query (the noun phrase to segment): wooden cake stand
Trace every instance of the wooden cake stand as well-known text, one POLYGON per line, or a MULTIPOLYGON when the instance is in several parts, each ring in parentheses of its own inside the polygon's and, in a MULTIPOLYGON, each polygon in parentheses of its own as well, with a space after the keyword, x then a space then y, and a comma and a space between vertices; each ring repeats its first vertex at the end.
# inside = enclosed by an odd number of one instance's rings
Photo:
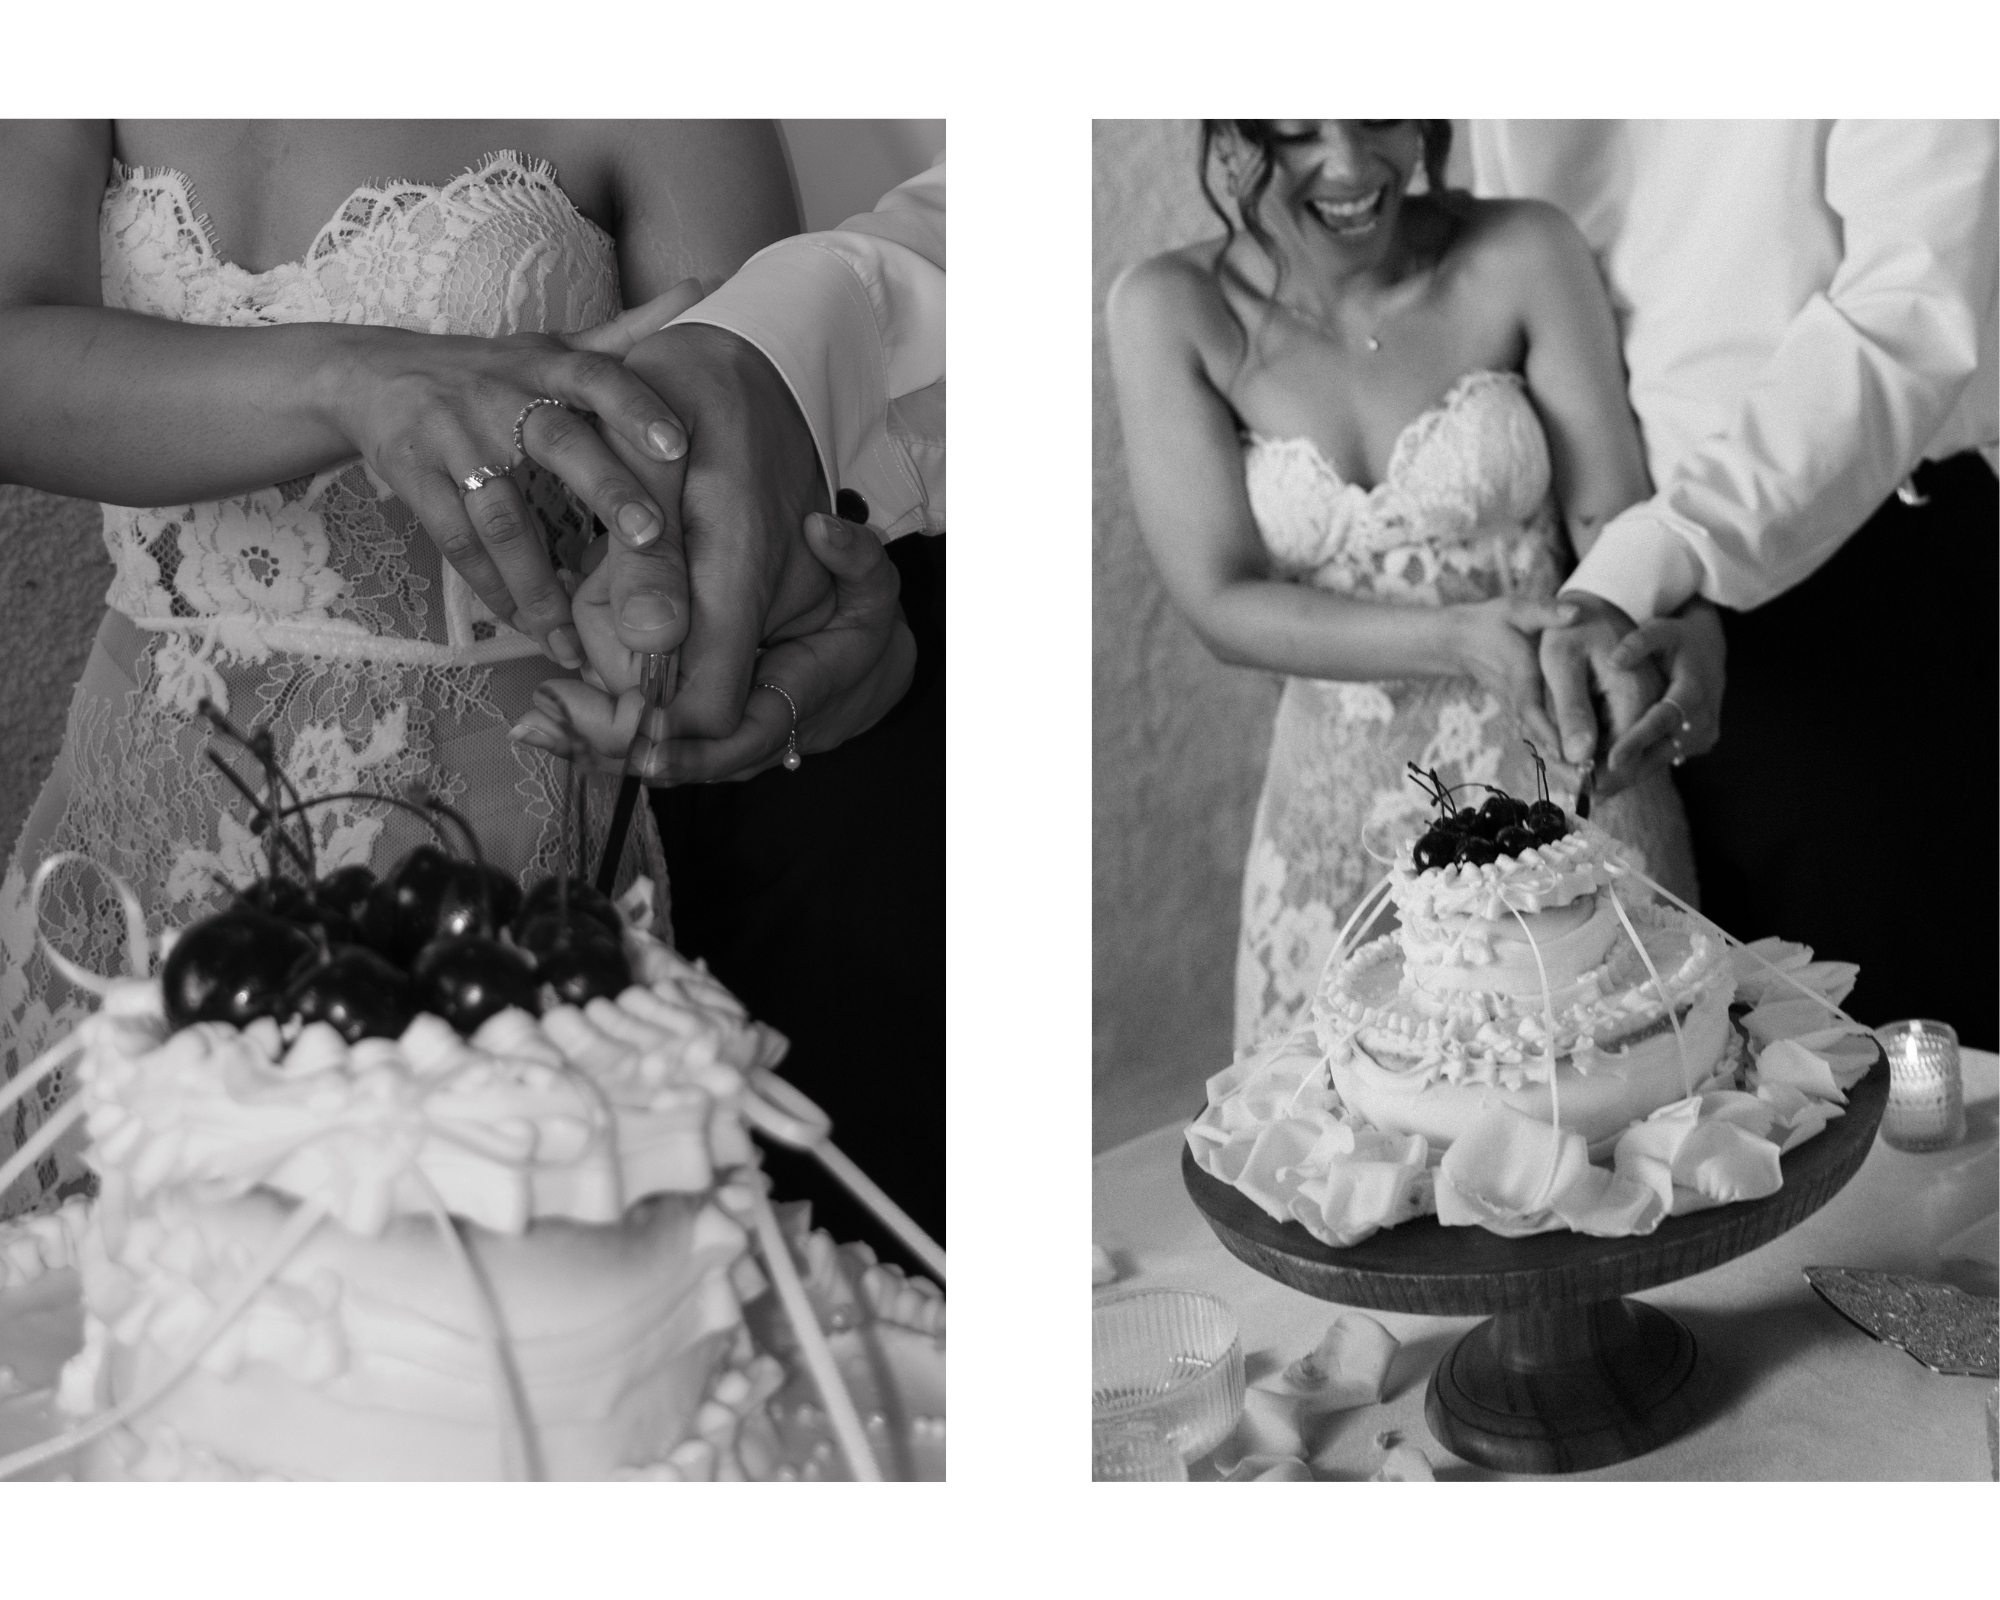
POLYGON ((1443 1227, 1432 1217, 1417 1219, 1341 1249, 1322 1244, 1297 1223, 1276 1221, 1240 1192, 1198 1168, 1184 1145, 1181 1166, 1190 1195, 1226 1249, 1253 1268, 1307 1294, 1347 1305, 1429 1315, 1490 1314, 1444 1356, 1430 1379, 1424 1412, 1436 1439, 1462 1458, 1508 1473, 1567 1473, 1600 1467, 1647 1453, 1701 1421, 1709 1402, 1707 1371, 1688 1328, 1660 1309, 1622 1296, 1706 1270, 1776 1238, 1826 1203, 1863 1164, 1887 1101, 1889 1068, 1879 1052, 1874 1067, 1848 1094, 1846 1113, 1782 1158, 1783 1187, 1768 1197, 1668 1218, 1649 1236, 1604 1239, 1559 1231, 1510 1240, 1474 1226, 1443 1227))

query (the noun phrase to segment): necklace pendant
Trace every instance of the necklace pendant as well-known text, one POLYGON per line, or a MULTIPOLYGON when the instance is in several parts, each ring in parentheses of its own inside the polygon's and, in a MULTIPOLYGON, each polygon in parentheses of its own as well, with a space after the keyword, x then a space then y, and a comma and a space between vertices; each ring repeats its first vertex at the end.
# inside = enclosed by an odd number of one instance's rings
POLYGON ((1365 337, 1365 346, 1368 352, 1373 353, 1380 351, 1380 341, 1378 337, 1372 335, 1365 337))

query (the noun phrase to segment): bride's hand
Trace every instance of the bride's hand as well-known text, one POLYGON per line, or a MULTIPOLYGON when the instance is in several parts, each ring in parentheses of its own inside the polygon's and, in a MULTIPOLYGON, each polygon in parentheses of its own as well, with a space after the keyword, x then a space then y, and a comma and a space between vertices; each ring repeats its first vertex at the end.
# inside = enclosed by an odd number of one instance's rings
POLYGON ((604 523, 635 543, 657 538, 679 507, 661 508, 582 413, 589 413, 637 454, 660 463, 677 462, 687 453, 687 434, 669 407, 614 354, 700 297, 691 279, 636 310, 578 335, 475 338, 372 329, 354 345, 331 403, 338 424, 377 477, 414 510, 428 535, 497 618, 530 635, 555 661, 574 669, 584 660, 567 597, 553 570, 537 521, 512 480, 500 475, 469 491, 463 481, 481 467, 509 469, 518 464, 514 441, 517 418, 527 455, 560 477, 604 523), (561 402, 527 410, 543 397, 561 402))
POLYGON ((1559 747, 1558 736, 1543 699, 1543 677, 1536 642, 1542 631, 1569 626, 1575 619, 1574 609, 1566 603, 1504 598, 1449 608, 1454 634, 1454 653, 1461 671, 1472 678, 1510 712, 1528 737, 1553 754, 1559 747))

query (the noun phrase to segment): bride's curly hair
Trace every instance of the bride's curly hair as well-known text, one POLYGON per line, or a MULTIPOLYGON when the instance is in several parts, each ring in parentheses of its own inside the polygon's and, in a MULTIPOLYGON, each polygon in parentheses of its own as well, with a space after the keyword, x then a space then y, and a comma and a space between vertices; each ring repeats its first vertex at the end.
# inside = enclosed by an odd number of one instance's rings
MULTIPOLYGON (((1276 260, 1279 254, 1258 216, 1258 206, 1273 176, 1276 137, 1271 120, 1203 120, 1199 172, 1204 199, 1225 224, 1229 241, 1233 241, 1238 224, 1276 260), (1254 153, 1249 164, 1232 175, 1229 187, 1235 204, 1235 215, 1217 192, 1214 181, 1217 167, 1222 164, 1218 152, 1221 141, 1230 134, 1254 153)), ((1452 141, 1451 121, 1442 119, 1416 121, 1422 144, 1422 164, 1431 193, 1448 193, 1445 171, 1452 141)))

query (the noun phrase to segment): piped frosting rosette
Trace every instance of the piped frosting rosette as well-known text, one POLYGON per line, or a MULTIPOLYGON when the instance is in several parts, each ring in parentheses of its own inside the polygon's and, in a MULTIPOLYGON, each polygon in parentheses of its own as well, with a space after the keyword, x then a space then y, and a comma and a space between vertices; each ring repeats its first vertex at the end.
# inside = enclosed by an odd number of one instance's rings
POLYGON ((1407 854, 1365 900, 1337 942, 1307 1021, 1289 1037, 1209 1080, 1209 1105, 1186 1132, 1195 1162, 1281 1220, 1297 1221, 1323 1242, 1342 1247, 1420 1214, 1513 1236, 1562 1229, 1606 1236, 1650 1233, 1665 1216, 1771 1193, 1781 1186, 1780 1153, 1821 1130, 1874 1059, 1873 1039, 1838 1009, 1858 970, 1772 938, 1744 947, 1645 877, 1603 832, 1579 822, 1564 839, 1489 863, 1417 870, 1407 854), (1361 943, 1369 924, 1394 906, 1397 932, 1361 943))

